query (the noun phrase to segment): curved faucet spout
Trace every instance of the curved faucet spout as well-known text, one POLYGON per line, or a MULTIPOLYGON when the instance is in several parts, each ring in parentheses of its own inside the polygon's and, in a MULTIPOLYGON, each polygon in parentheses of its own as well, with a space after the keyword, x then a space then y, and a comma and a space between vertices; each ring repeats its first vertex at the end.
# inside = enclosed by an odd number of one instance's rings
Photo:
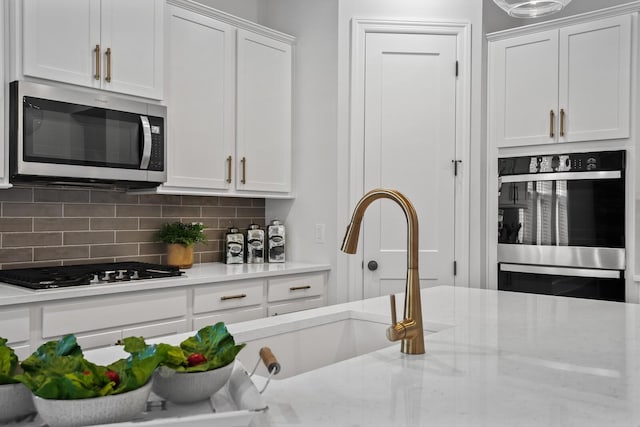
MULTIPOLYGON (((397 323, 394 318, 387 334, 391 341, 402 340, 401 352, 409 354, 424 354, 424 336, 422 324, 422 314, 420 294, 420 284, 418 271, 419 257, 418 242, 419 238, 418 229, 418 218, 414 207, 410 200, 397 190, 379 188, 370 191, 364 195, 356 205, 350 222, 347 228, 341 250, 346 253, 354 254, 357 249, 360 228, 364 213, 369 205, 374 201, 383 198, 395 201, 403 210, 407 223, 407 271, 405 295, 404 315, 405 319, 397 323)), ((392 312, 395 312, 395 299, 392 299, 392 312)))

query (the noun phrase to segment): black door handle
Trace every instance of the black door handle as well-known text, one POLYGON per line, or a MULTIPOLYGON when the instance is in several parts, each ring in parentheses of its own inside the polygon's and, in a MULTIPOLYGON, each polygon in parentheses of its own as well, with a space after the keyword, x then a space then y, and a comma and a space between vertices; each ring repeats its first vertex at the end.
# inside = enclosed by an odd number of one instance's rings
POLYGON ((378 266, 378 264, 376 261, 372 260, 368 262, 367 267, 370 271, 373 271, 377 270, 378 266))

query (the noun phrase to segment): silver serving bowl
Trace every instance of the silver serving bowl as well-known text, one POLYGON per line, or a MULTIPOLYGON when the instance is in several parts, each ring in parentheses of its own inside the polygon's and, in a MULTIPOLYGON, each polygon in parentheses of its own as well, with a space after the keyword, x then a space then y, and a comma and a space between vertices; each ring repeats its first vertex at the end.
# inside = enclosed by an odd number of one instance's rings
POLYGON ((143 386, 137 389, 124 393, 93 398, 64 400, 46 399, 37 396, 33 397, 36 409, 43 420, 50 427, 75 427, 122 422, 130 420, 145 410, 147 401, 151 390, 151 380, 143 386))
POLYGON ((26 388, 23 384, 20 383, 16 384, 12 384, 0 385, 0 423, 4 423, 35 412, 36 411, 30 390, 26 388))
POLYGON ((184 404, 196 402, 208 399, 226 384, 232 372, 235 360, 225 366, 210 371, 189 373, 185 372, 178 372, 168 368, 164 367, 159 368, 154 374, 153 381, 153 392, 160 397, 177 404, 184 404))

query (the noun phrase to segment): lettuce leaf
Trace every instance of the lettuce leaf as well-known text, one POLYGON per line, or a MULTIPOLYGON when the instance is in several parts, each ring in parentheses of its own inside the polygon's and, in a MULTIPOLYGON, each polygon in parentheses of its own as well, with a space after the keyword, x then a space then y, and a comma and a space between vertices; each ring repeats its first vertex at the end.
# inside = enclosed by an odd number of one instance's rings
POLYGON ((21 363, 24 373, 15 377, 38 396, 48 399, 82 399, 122 393, 139 388, 148 382, 153 372, 163 359, 162 355, 156 351, 155 346, 147 346, 142 338, 125 339, 125 350, 129 350, 130 356, 125 359, 121 359, 108 366, 99 366, 85 359, 74 335, 68 335, 57 341, 50 341, 42 345, 28 358, 21 363), (119 378, 119 382, 111 381, 107 375, 107 371, 113 371, 117 373, 119 378))
POLYGON ((207 326, 199 330, 193 337, 189 337, 181 343, 179 348, 174 346, 167 346, 175 357, 169 357, 168 350, 163 350, 166 354, 164 365, 177 371, 182 372, 200 372, 212 370, 227 365, 233 361, 238 353, 244 348, 245 344, 236 345, 233 337, 228 331, 223 322, 219 322, 212 326, 207 326), (187 363, 187 357, 192 354, 203 354, 207 360, 201 364, 189 367, 187 363), (177 356, 179 349, 184 356, 181 358, 177 356))
POLYGON ((0 337, 0 385, 16 383, 19 382, 14 378, 18 365, 18 359, 13 349, 6 345, 7 339, 0 337))

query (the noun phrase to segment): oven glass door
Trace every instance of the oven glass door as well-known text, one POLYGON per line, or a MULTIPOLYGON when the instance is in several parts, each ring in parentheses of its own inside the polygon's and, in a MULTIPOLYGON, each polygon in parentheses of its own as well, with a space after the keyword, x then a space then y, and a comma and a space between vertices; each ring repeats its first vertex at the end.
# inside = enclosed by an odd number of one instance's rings
MULTIPOLYGON (((624 202, 625 198, 624 179, 618 174, 608 173, 609 178, 595 178, 596 173, 575 173, 572 179, 538 180, 518 180, 517 176, 509 177, 510 182, 502 182, 500 190, 499 205, 500 220, 499 227, 499 243, 535 245, 625 248, 624 228, 625 218, 624 202)), ((567 174, 556 174, 560 179, 567 174)))
POLYGON ((599 270, 564 268, 510 264, 499 264, 498 290, 532 293, 594 299, 623 302, 625 301, 625 281, 623 272, 618 270, 599 270))
POLYGON ((33 162, 131 169, 139 169, 143 151, 143 125, 140 115, 112 110, 25 96, 23 100, 23 160, 33 162))

